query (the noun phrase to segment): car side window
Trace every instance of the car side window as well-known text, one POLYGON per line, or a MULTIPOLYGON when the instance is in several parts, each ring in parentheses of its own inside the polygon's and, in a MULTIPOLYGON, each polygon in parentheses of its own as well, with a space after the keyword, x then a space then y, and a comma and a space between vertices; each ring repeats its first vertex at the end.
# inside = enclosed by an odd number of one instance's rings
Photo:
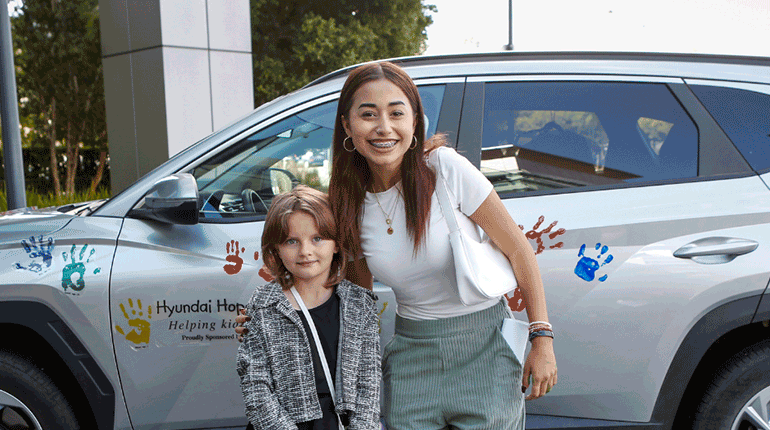
MULTIPOLYGON (((337 106, 337 100, 321 104, 285 118, 245 138, 191 170, 197 182, 200 196, 200 222, 224 222, 266 214, 274 196, 291 189, 298 184, 304 184, 325 192, 328 191, 332 156, 331 149, 337 106)), ((424 101, 429 134, 435 133, 444 90, 444 85, 432 85, 418 88, 424 101)))
POLYGON ((770 112, 770 95, 747 90, 703 85, 691 85, 692 90, 732 141, 738 148, 752 168, 757 171, 764 171, 770 169, 770 123, 768 119, 770 112))
POLYGON ((202 221, 206 220, 248 217, 266 214, 273 197, 282 192, 287 191, 297 184, 302 183, 325 191, 328 187, 331 159, 330 152, 337 102, 333 101, 319 105, 288 117, 249 136, 190 171, 197 180, 201 202, 200 217, 202 221))
POLYGON ((698 136, 695 125, 665 85, 617 82, 507 82, 485 84, 481 171, 490 179, 498 193, 528 192, 656 180, 688 178, 697 176, 698 136))

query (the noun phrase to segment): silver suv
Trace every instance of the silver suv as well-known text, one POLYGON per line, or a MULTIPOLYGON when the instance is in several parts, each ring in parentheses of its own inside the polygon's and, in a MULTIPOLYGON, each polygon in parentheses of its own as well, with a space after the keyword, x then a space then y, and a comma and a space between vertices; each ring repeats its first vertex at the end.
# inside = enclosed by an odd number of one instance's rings
MULTIPOLYGON (((543 275, 559 360, 559 384, 549 395, 527 404, 527 426, 533 429, 666 429, 690 427, 721 429, 770 428, 770 296, 766 294, 770 273, 770 59, 696 55, 561 53, 509 53, 505 54, 407 58, 397 60, 416 81, 423 99, 430 133, 446 132, 452 145, 488 177, 535 249, 543 275)), ((349 68, 331 74, 264 106, 185 150, 112 199, 44 211, 21 211, 0 219, 0 428, 198 429, 244 428, 246 421, 235 368, 234 318, 255 287, 267 281, 259 251, 264 216, 273 197, 301 182, 326 191, 329 182, 330 146, 338 95, 349 68)), ((377 283, 383 345, 392 337, 396 304, 388 287, 377 283)), ((509 302, 517 312, 525 309, 519 294, 511 294, 509 302)))

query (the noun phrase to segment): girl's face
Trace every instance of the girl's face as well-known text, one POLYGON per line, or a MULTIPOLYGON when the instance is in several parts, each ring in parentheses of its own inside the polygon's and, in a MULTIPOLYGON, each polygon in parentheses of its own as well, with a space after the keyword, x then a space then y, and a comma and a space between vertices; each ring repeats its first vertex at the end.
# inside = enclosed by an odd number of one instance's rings
MULTIPOLYGON (((416 121, 412 107, 405 93, 396 85, 385 79, 381 79, 363 84, 354 94, 351 109, 342 119, 342 123, 355 148, 367 161, 372 172, 389 174, 399 172, 404 155, 412 144, 416 121)), ((349 149, 351 143, 345 143, 349 149)))
POLYGON ((294 275, 294 280, 297 287, 309 286, 314 287, 324 287, 327 281, 334 254, 339 250, 334 240, 326 239, 320 235, 314 218, 309 214, 302 212, 297 212, 290 215, 287 220, 288 232, 287 240, 278 245, 279 256, 287 270, 294 275))

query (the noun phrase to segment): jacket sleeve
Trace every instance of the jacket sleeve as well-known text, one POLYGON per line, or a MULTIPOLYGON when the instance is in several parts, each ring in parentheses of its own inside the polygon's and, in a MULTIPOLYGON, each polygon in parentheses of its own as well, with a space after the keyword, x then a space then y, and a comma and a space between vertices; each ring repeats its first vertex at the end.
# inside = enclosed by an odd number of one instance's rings
POLYGON ((374 301, 368 295, 365 299, 365 307, 362 315, 363 319, 361 327, 361 357, 359 365, 356 389, 356 411, 350 416, 349 430, 368 430, 379 429, 380 413, 380 401, 381 371, 379 324, 374 301))
POLYGON ((277 397, 273 391, 273 378, 266 357, 268 352, 263 334, 257 324, 252 323, 249 327, 249 333, 239 347, 237 355, 237 369, 240 379, 247 417, 256 430, 297 430, 296 425, 285 410, 280 404, 277 397))

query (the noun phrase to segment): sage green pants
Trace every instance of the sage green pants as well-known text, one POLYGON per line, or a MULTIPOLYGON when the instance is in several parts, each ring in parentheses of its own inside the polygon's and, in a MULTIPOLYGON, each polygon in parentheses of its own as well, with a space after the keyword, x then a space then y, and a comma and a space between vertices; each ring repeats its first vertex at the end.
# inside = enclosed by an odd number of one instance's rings
POLYGON ((503 318, 508 314, 502 301, 493 307, 468 315, 437 320, 417 321, 396 317, 395 335, 385 348, 383 356, 384 404, 385 421, 389 430, 436 430, 440 429, 481 430, 524 430, 524 397, 521 391, 522 367, 500 333, 503 318))

